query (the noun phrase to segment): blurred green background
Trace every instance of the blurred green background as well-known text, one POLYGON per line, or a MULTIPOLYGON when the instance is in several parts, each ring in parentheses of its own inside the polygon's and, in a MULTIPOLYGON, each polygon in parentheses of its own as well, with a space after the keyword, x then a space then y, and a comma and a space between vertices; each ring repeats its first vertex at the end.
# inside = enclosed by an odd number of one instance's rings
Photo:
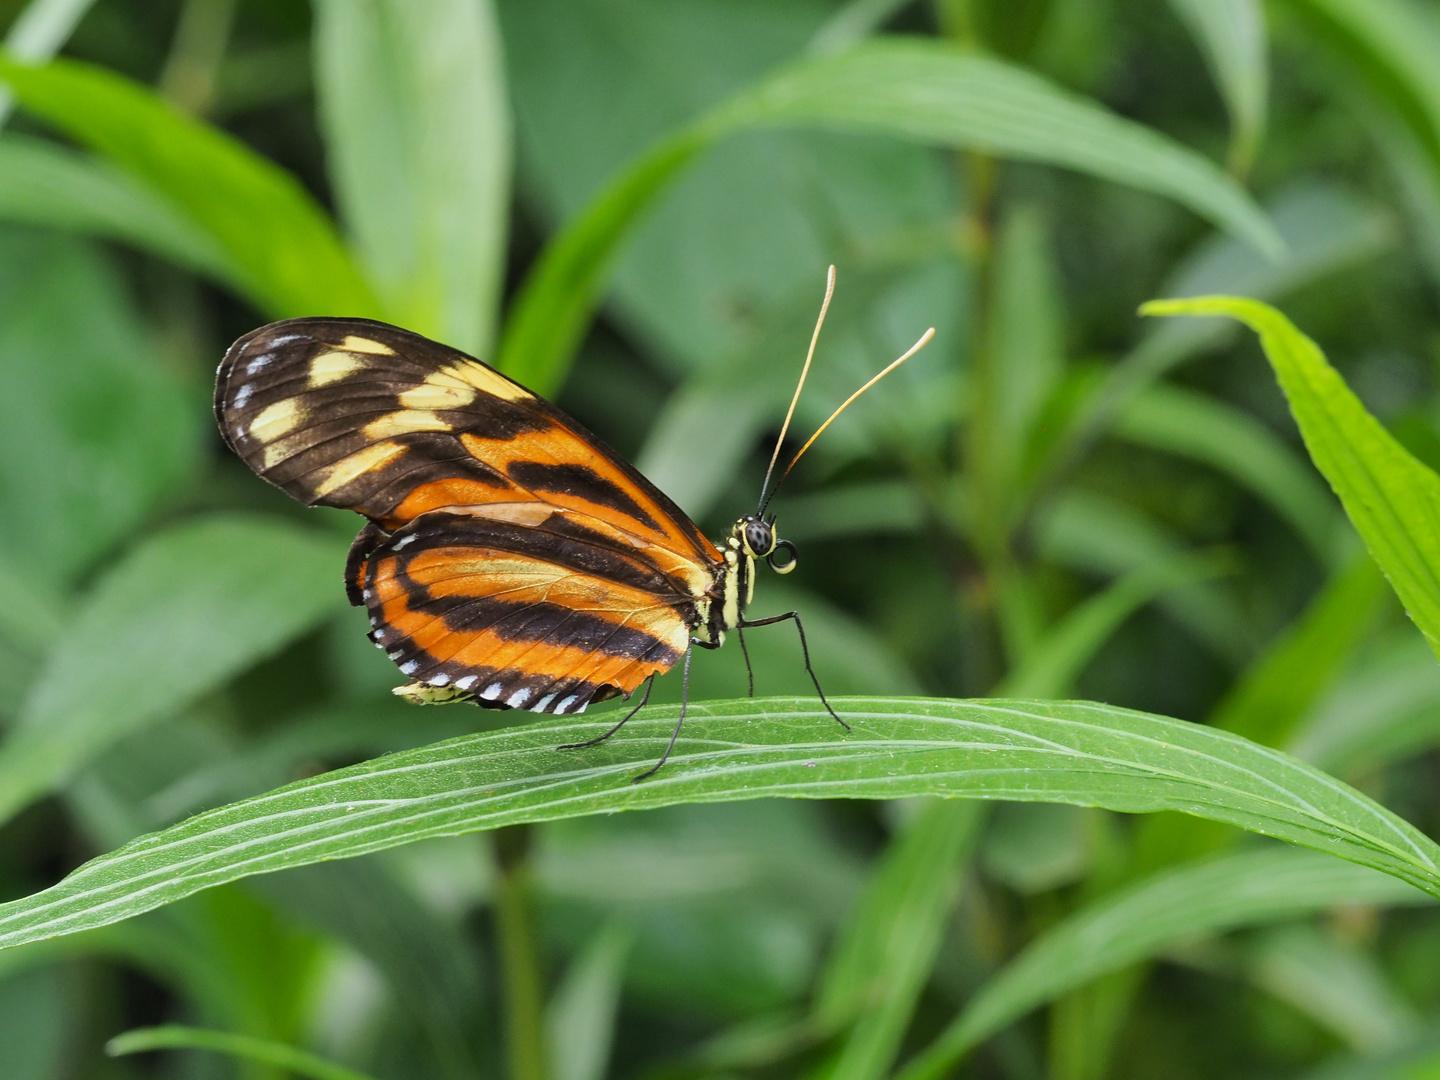
MULTIPOLYGON (((507 713, 406 709, 387 693, 400 680, 345 603, 339 573, 357 518, 294 505, 223 450, 209 414, 212 372, 229 341, 267 320, 301 314, 381 316, 501 364, 600 433, 717 537, 752 507, 832 261, 840 281, 797 426, 800 437, 931 324, 936 341, 826 433, 772 505, 802 556, 793 576, 760 580, 753 615, 801 609, 828 693, 1089 698, 1225 727, 1329 769, 1433 835, 1440 829, 1440 672, 1311 466, 1259 347, 1218 322, 1143 324, 1135 308, 1149 297, 1225 291, 1275 301, 1320 344, 1369 407, 1420 460, 1440 467, 1440 3, 1415 0, 319 0, 42 0, 0 3, 10 55, 54 68, 0 68, 18 100, 0 135, 0 507, 0 899, 23 897, 130 838, 324 769, 509 721, 507 713)), ((299 1046, 377 1078, 556 1080, 757 1076, 879 1080, 932 1039, 1025 946, 1119 888, 1240 844, 1238 831, 1062 806, 1011 804, 936 826, 931 804, 772 801, 607 816, 425 843, 230 884, 113 927, 0 954, 0 1079, 282 1077, 283 1069, 198 1050, 106 1058, 104 1041, 134 1026, 181 1022, 299 1046), (885 957, 873 1009, 834 990, 867 946, 885 957)), ((955 1075, 1021 1079, 1440 1076, 1440 911, 1317 901, 1306 910, 1174 923, 1120 972, 1066 989, 957 1065, 955 1075)), ((810 692, 795 639, 784 627, 750 636, 759 694, 810 692)), ((745 671, 736 648, 695 660, 695 697, 742 696, 745 671)), ((677 676, 657 683, 656 700, 678 700, 677 676)))

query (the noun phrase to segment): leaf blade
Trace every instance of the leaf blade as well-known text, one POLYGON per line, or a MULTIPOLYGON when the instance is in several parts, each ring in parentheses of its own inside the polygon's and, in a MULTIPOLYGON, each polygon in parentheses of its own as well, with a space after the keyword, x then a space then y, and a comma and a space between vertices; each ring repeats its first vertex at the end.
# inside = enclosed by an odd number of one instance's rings
POLYGON ((1214 818, 1361 862, 1440 896, 1440 848, 1413 827, 1346 785, 1278 752, 1205 727, 1085 702, 986 702, 863 698, 836 700, 855 732, 843 737, 823 709, 810 699, 761 699, 691 705, 692 721, 665 770, 643 785, 630 782, 641 766, 653 762, 674 728, 675 709, 655 706, 630 721, 626 734, 581 758, 550 748, 594 734, 598 725, 567 717, 453 740, 329 773, 188 820, 93 861, 50 890, 0 907, 0 948, 103 925, 225 881, 328 858, 348 857, 419 839, 517 823, 644 807, 767 797, 890 798, 914 795, 1067 802, 1137 813, 1168 809, 1214 818))

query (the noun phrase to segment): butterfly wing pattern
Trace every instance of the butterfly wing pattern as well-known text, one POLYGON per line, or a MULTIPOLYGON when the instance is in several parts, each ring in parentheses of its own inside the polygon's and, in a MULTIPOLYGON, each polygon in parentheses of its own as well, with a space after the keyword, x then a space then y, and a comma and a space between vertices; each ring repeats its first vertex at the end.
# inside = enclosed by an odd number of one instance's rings
POLYGON ((590 703, 633 691, 645 678, 668 670, 685 654, 692 630, 707 619, 724 563, 719 552, 669 499, 583 427, 542 399, 474 358, 397 327, 362 319, 302 318, 264 326, 234 343, 217 371, 215 412, 226 443, 260 476, 306 504, 351 509, 369 519, 351 549, 345 580, 352 603, 368 608, 373 639, 412 681, 403 695, 417 701, 470 700, 488 706, 574 714, 590 703))

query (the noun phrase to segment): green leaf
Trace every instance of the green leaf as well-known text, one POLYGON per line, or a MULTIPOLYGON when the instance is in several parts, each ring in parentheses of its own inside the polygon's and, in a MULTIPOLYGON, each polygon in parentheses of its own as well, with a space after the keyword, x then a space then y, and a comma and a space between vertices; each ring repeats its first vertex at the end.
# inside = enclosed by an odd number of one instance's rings
POLYGON ((34 588, 63 594, 73 581, 191 479, 203 459, 203 416, 194 386, 156 356, 156 344, 137 316, 125 279, 94 244, 57 234, 7 229, 0 231, 0 503, 27 509, 0 523, 0 547, 23 573, 35 574, 34 588))
MULTIPOLYGON (((4 44, 5 51, 17 59, 33 62, 48 60, 56 54, 70 36, 79 22, 93 5, 94 0, 32 0, 15 19, 7 33, 4 44)), ((0 127, 8 120, 13 104, 13 99, 7 90, 0 88, 0 127)))
POLYGON ((1408 625, 1382 636, 1337 682, 1322 702, 1302 721, 1286 750, 1329 771, 1350 774, 1398 761, 1434 745, 1440 738, 1440 669, 1427 642, 1408 625))
MULTIPOLYGON (((1116 576, 1144 570, 1152 565, 1184 556, 1184 550, 1179 540, 1138 510, 1118 500, 1073 489, 1052 500, 1036 520, 1035 530, 1040 552, 1047 561, 1087 573, 1116 576)), ((1198 582, 1168 591, 1157 602, 1175 620, 1219 656, 1238 664, 1248 655, 1250 634, 1247 622, 1232 597, 1214 585, 1198 582)))
POLYGON ((45 662, 9 738, 0 747, 0 818, 8 817, 125 736, 173 714, 313 626, 344 599, 338 581, 344 550, 334 538, 263 518, 221 515, 181 525, 144 541, 99 582, 45 662))
POLYGON ((43 67, 30 67, 0 56, 0 75, 21 104, 101 155, 172 204, 178 212, 212 237, 233 263, 247 298, 272 317, 316 314, 362 316, 381 314, 373 295, 341 243, 328 217, 295 177, 225 133, 185 115, 150 90, 103 68, 68 60, 56 60, 43 67))
POLYGON ((1231 560, 1224 557, 1179 555, 1135 569, 1072 610, 1059 623, 1048 630, 1019 667, 1008 675, 996 694, 1008 697, 1058 697, 1064 695, 1094 656, 1131 614, 1163 592, 1229 572, 1231 560))
POLYGON ((854 913, 843 928, 815 997, 814 1017, 822 1029, 853 1020, 833 1064, 824 1071, 828 1080, 878 1080, 888 1074, 932 968, 958 891, 960 871, 973 853, 986 815, 976 803, 945 801, 927 801, 903 826, 878 863, 854 913))
POLYGON ((1247 951, 1245 970, 1251 982, 1311 1017, 1358 1050, 1373 1053, 1396 1049, 1411 1042, 1421 1027, 1416 1011, 1392 987, 1372 952, 1338 941, 1335 935, 1308 924, 1278 927, 1260 936, 1247 951))
POLYGON ((572 961, 547 1007, 546 1026, 549 1068, 554 1080, 603 1080, 608 1073, 625 967, 634 941, 634 932, 621 922, 611 921, 601 928, 572 961))
POLYGON ((175 1025, 134 1029, 110 1040, 106 1045, 106 1053, 114 1057, 160 1049, 195 1049, 208 1050, 245 1060, 275 1066, 314 1080, 373 1080, 366 1075, 330 1062, 318 1056, 287 1044, 246 1035, 175 1025))
POLYGON ((47 141, 13 134, 0 138, 0 219, 44 226, 125 242, 235 288, 243 277, 214 239, 175 209, 173 205, 116 168, 47 141))
POLYGON ((631 720, 623 736, 581 753, 552 748, 597 734, 607 722, 560 717, 407 751, 300 782, 193 818, 91 861, 54 887, 0 907, 0 946, 7 947, 115 922, 217 884, 259 873, 388 848, 415 840, 518 823, 693 802, 720 802, 771 796, 885 798, 924 795, 1076 803, 1129 812, 1181 810, 1309 846, 1370 866, 1440 895, 1440 847, 1388 810, 1314 768, 1225 732, 1093 703, 970 702, 939 699, 836 699, 835 706, 853 725, 847 736, 814 700, 775 698, 696 704, 668 765, 650 782, 631 781, 659 755, 675 726, 675 707, 653 707, 631 720))
POLYGON ((1171 7, 1187 26, 1202 51, 1226 105, 1231 124, 1230 169, 1239 176, 1247 173, 1256 153, 1265 127, 1269 78, 1265 13, 1258 0, 1170 0, 1171 7))
MULTIPOLYGON (((1225 235, 1207 238, 1185 259, 1162 291, 1172 296, 1192 296, 1224 291, 1273 300, 1319 279, 1371 259, 1395 244, 1399 232, 1392 212, 1330 183, 1304 182, 1283 192, 1269 204, 1272 219, 1287 244, 1287 255, 1279 263, 1261 258, 1250 248, 1225 235)), ((1149 333, 1107 375, 1074 414, 1051 454, 1050 471, 1057 472, 1071 466, 1111 423, 1135 394, 1186 360, 1226 339, 1230 326, 1221 318, 1165 323, 1149 333)))
POLYGON ((1208 719, 1213 725, 1269 746, 1284 746, 1297 725, 1341 671, 1375 621, 1387 592, 1382 577, 1371 558, 1358 551, 1349 566, 1336 572, 1297 620, 1269 646, 1257 662, 1235 683, 1208 719))
POLYGON ((1193 864, 1154 876, 1077 911, 1039 937, 969 1000, 964 1009, 936 1040, 897 1074, 897 1080, 933 1080, 948 1073, 970 1050, 1029 1011, 1106 973, 1117 971, 1175 945, 1240 927, 1292 918, 1342 904, 1427 904, 1432 898, 1383 875, 1308 852, 1266 848, 1193 864))
POLYGON ((336 194, 358 255, 393 321, 481 357, 489 352, 503 274, 509 211, 510 135, 501 49, 491 4, 470 0, 417 4, 396 0, 326 0, 316 6, 315 51, 320 112, 336 194))
POLYGON ((1440 654, 1440 478, 1401 446, 1364 407, 1313 341, 1298 331, 1281 313, 1263 303, 1241 298, 1217 296, 1180 300, 1150 301, 1141 313, 1159 315, 1230 315, 1257 331, 1313 460, 1339 496, 1348 516, 1411 616, 1436 651, 1440 654))
POLYGON ((762 127, 809 127, 892 136, 933 145, 978 150, 999 156, 1063 166, 1174 198, 1275 257, 1285 246, 1264 214, 1234 182, 1206 160, 1150 129, 1123 119, 1022 69, 934 41, 896 39, 872 41, 843 53, 804 60, 759 83, 654 146, 626 168, 550 243, 522 288, 500 347, 497 363, 507 373, 543 393, 553 392, 563 381, 623 236, 652 200, 695 155, 731 133, 762 127))
POLYGON ((1343 523, 1338 508, 1315 474, 1278 436, 1256 419, 1234 407, 1200 393, 1158 384, 1136 396, 1118 419, 1113 432, 1118 438, 1170 452, 1211 466, 1228 475, 1268 503, 1295 528, 1323 564, 1333 562, 1343 523))
POLYGON ((1404 0, 1291 0, 1287 6, 1303 15, 1325 40, 1351 62, 1378 95, 1388 102, 1421 142, 1434 163, 1440 167, 1440 73, 1433 60, 1440 45, 1440 30, 1429 7, 1404 0))

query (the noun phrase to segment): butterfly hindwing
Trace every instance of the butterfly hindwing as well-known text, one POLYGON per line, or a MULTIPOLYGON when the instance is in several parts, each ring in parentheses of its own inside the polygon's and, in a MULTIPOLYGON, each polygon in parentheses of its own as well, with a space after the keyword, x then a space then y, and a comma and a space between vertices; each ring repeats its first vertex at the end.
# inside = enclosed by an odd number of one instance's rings
POLYGON ((693 599, 649 560, 563 512, 551 511, 548 520, 528 525, 468 515, 431 512, 393 535, 369 556, 358 581, 373 626, 371 637, 408 677, 424 687, 473 695, 480 703, 570 714, 618 692, 629 693, 648 676, 668 670, 683 654, 688 643, 693 599))

